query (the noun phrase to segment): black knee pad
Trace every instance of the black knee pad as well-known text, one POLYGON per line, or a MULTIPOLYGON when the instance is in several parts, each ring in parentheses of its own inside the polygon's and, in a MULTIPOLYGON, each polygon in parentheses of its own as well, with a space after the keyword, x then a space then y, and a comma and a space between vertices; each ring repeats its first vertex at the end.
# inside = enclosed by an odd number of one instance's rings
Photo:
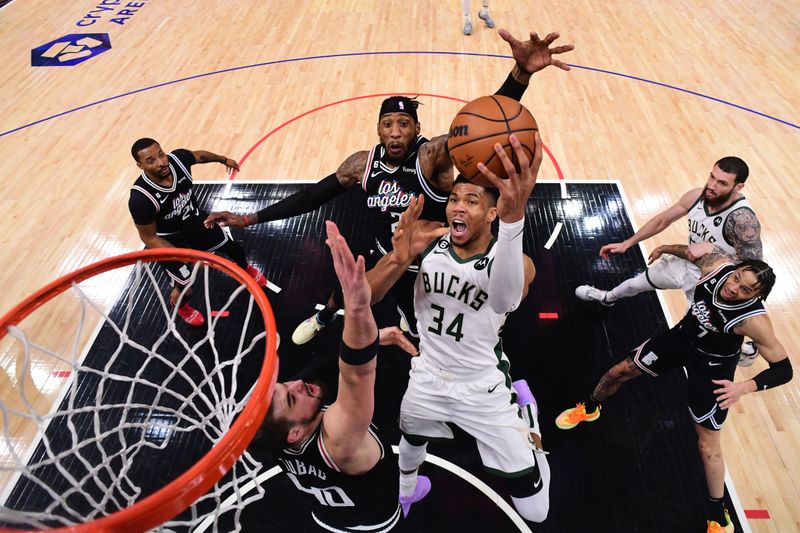
POLYGON ((516 478, 507 478, 507 483, 510 495, 515 498, 520 499, 532 496, 540 492, 544 486, 543 479, 540 472, 538 461, 534 467, 533 471, 516 478))

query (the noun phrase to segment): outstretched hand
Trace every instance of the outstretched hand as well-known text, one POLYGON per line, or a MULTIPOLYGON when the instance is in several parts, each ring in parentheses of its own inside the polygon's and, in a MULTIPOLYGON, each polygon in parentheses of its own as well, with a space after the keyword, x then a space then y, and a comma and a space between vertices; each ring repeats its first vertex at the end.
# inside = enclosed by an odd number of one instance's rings
POLYGON ((326 244, 330 248, 336 273, 341 285, 345 302, 345 309, 351 309, 357 306, 370 306, 371 290, 365 274, 365 261, 363 256, 359 256, 356 261, 344 238, 340 233, 335 223, 331 221, 325 221, 327 235, 326 244))
POLYGON ((506 29, 501 29, 497 32, 510 46, 513 57, 519 68, 528 74, 532 74, 551 65, 567 71, 571 69, 569 65, 553 57, 553 55, 565 53, 574 49, 574 45, 570 44, 549 48, 560 36, 558 32, 549 33, 543 40, 534 32, 530 33, 530 40, 522 42, 516 39, 506 29))
POLYGON ((604 259, 608 259, 610 254, 620 254, 625 252, 629 249, 631 245, 624 241, 619 243, 612 243, 602 246, 599 252, 599 256, 604 259))
POLYGON ((517 137, 513 134, 509 136, 510 141, 520 168, 519 173, 499 142, 495 144, 494 148, 505 169, 508 179, 501 179, 491 171, 482 163, 478 163, 478 170, 501 192, 497 204, 497 212, 501 222, 510 223, 516 222, 524 218, 527 202, 536 182, 542 159, 542 143, 538 132, 535 132, 535 140, 534 159, 530 163, 517 137))
POLYGON ((419 355, 418 349, 408 340, 399 327, 395 326, 388 327, 382 328, 379 331, 379 341, 381 346, 395 345, 414 357, 419 355))
POLYGON ((443 223, 419 219, 424 207, 424 196, 421 195, 411 199, 409 205, 400 217, 392 237, 393 255, 396 262, 404 264, 409 264, 420 254, 424 251, 431 242, 447 233, 448 229, 443 227, 443 223))
POLYGON ((215 224, 224 227, 229 227, 241 229, 246 226, 245 216, 236 214, 226 211, 222 211, 218 212, 213 212, 207 216, 204 222, 206 228, 211 229, 215 224))

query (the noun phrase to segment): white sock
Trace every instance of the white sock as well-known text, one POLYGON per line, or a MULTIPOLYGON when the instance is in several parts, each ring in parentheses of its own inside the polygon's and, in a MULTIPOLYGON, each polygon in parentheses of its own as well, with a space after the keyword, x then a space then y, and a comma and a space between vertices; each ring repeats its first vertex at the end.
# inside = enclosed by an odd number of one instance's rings
POLYGON ((463 0, 461 1, 462 5, 462 11, 465 18, 469 19, 470 17, 470 6, 471 0, 463 0))
POLYGON ((488 14, 489 0, 483 0, 482 5, 482 9, 481 7, 480 13, 484 15, 488 14))
POLYGON ((418 470, 419 466, 423 463, 425 458, 427 445, 415 446, 409 443, 402 435, 399 445, 399 453, 398 464, 400 471, 399 488, 400 492, 400 496, 405 497, 411 496, 416 486, 418 470), (406 474, 402 472, 411 472, 406 474))
POLYGON ((623 298, 627 298, 644 292, 656 290, 648 281, 645 273, 641 273, 636 276, 625 281, 607 293, 606 298, 606 302, 613 302, 623 298))

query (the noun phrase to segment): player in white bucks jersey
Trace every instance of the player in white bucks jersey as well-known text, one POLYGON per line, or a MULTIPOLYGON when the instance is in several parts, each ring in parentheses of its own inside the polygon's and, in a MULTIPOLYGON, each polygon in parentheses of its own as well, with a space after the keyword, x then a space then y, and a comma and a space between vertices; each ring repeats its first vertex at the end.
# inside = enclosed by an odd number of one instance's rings
MULTIPOLYGON (((142 172, 131 188, 129 200, 129 210, 143 244, 149 248, 183 247, 224 254, 245 270, 262 286, 266 284, 266 277, 255 267, 248 264, 244 249, 230 237, 229 232, 218 227, 207 228, 203 224, 206 214, 198 205, 192 189, 191 167, 195 164, 218 162, 230 170, 239 170, 238 163, 233 159, 201 150, 194 151, 178 149, 166 154, 158 142, 149 138, 141 138, 132 145, 131 154, 142 172)), ((180 262, 163 262, 163 266, 173 282, 170 301, 184 321, 193 326, 201 326, 206 321, 202 314, 188 303, 191 293, 191 266, 180 262)))
POLYGON ((695 243, 690 245, 670 245, 657 247, 653 253, 654 259, 665 253, 696 263, 701 272, 688 313, 676 326, 649 339, 633 350, 633 354, 611 368, 601 378, 588 400, 562 412, 556 420, 557 427, 571 429, 581 422, 597 420, 600 415, 601 403, 616 392, 623 383, 644 374, 655 377, 675 368, 685 368, 688 380, 688 407, 696 429, 699 450, 704 467, 710 496, 708 532, 732 532, 734 527, 723 505, 725 469, 720 440, 720 431, 730 408, 742 395, 786 384, 792 377, 792 367, 785 348, 776 337, 763 304, 775 282, 774 272, 765 262, 755 259, 748 259, 735 263, 733 258, 711 243, 695 243), (733 382, 743 335, 751 337, 757 343, 769 367, 750 380, 733 382))
POLYGON ((550 468, 542 451, 535 402, 525 382, 511 383, 508 362, 499 336, 507 315, 518 307, 536 273, 532 260, 521 252, 525 209, 541 163, 541 142, 537 133, 534 159, 531 166, 515 135, 510 139, 521 168, 518 173, 498 143, 495 148, 510 178, 501 181, 482 165, 478 166, 498 189, 486 188, 458 177, 449 196, 447 210, 449 230, 416 221, 422 206, 414 205, 403 215, 393 238, 394 249, 367 274, 377 301, 415 259, 419 265, 414 296, 420 339, 420 355, 412 361, 409 383, 401 405, 399 458, 401 502, 413 493, 419 467, 425 459, 428 440, 454 438, 449 424, 456 424, 475 438, 485 470, 506 479, 513 504, 524 519, 541 523, 548 515, 550 468), (497 239, 492 236, 492 222, 500 219, 497 239))
MULTIPOLYGON (((678 219, 688 215, 688 243, 707 242, 717 245, 725 252, 739 259, 762 259, 762 246, 760 236, 760 224, 750 204, 741 193, 750 172, 746 163, 738 157, 729 156, 721 159, 714 164, 705 186, 687 191, 676 204, 652 218, 636 233, 624 241, 603 245, 598 255, 607 260, 610 254, 621 254, 636 244, 661 232, 678 219)), ((683 289, 689 300, 699 277, 699 269, 691 263, 673 256, 667 256, 654 263, 644 272, 607 291, 588 285, 579 286, 576 290, 577 298, 589 301, 597 301, 609 307, 618 300, 656 289, 683 289)))
MULTIPOLYGON (((344 327, 339 355, 339 384, 335 401, 325 409, 320 401, 324 392, 319 386, 299 380, 276 384, 267 415, 250 448, 278 452, 278 463, 298 490, 306 496, 312 510, 311 517, 318 528, 339 533, 380 533, 393 529, 411 504, 423 498, 430 488, 429 480, 420 478, 414 498, 401 508, 398 499, 397 465, 388 443, 371 423, 374 409, 374 392, 378 343, 378 330, 370 307, 371 293, 365 274, 365 259, 361 256, 356 260, 333 222, 327 221, 327 243, 331 250, 335 269, 342 288, 345 308, 344 327)), ((298 525, 297 531, 306 529, 298 525)))
MULTIPOLYGON (((239 216, 228 212, 211 213, 206 222, 238 227, 296 216, 313 210, 348 190, 361 186, 366 193, 366 203, 373 216, 374 241, 370 245, 374 250, 372 254, 363 253, 373 265, 391 246, 391 236, 399 217, 412 199, 424 194, 427 198, 425 218, 444 222, 444 206, 454 178, 453 169, 446 146, 448 134, 436 136, 428 140, 420 135, 421 125, 417 116, 418 101, 402 96, 394 96, 382 101, 377 128, 380 143, 371 150, 357 152, 349 156, 334 173, 298 193, 254 213, 239 216)), ((526 89, 532 74, 551 65, 566 71, 571 68, 554 56, 574 49, 572 45, 551 46, 560 34, 552 32, 542 40, 533 32, 529 41, 518 41, 505 30, 498 30, 500 35, 509 45, 516 64, 497 93, 519 101, 526 89)), ((336 319, 341 303, 340 291, 334 290, 323 309, 298 325, 291 339, 298 345, 311 340, 319 330, 336 319)), ((413 303, 412 297, 414 272, 410 273, 391 290, 404 323, 414 332, 413 303)))

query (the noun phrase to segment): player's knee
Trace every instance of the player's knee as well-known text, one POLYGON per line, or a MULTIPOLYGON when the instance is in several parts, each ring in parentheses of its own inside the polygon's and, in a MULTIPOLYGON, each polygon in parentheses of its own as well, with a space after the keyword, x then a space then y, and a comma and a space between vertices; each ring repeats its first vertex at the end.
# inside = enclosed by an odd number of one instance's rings
POLYGON ((705 429, 698 431, 698 448, 701 455, 704 459, 708 459, 719 458, 722 453, 718 432, 705 429))
POLYGON ((513 503, 520 515, 526 520, 534 522, 541 522, 545 520, 549 511, 549 489, 547 480, 541 476, 538 468, 536 471, 517 478, 511 478, 507 480, 510 495, 513 503))

